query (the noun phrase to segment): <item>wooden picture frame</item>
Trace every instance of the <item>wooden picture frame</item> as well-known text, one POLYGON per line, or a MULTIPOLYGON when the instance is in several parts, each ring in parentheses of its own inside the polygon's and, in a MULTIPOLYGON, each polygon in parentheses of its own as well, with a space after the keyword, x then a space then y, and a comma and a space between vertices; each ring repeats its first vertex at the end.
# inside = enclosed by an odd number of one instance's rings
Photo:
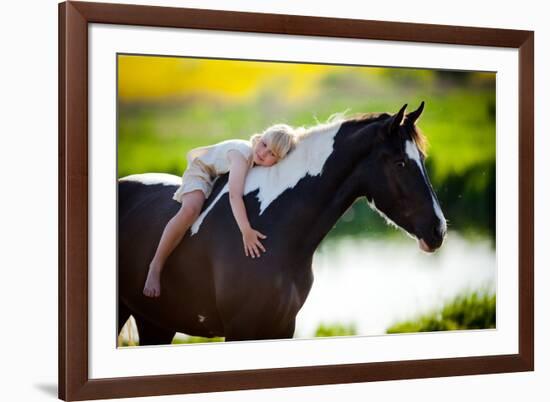
POLYGON ((59 398, 66 400, 74 400, 206 392, 420 378, 526 371, 534 370, 534 61, 534 32, 525 31, 342 19, 284 15, 97 3, 67 2, 59 4, 59 398), (519 257, 518 261, 519 329, 519 353, 507 355, 299 367, 98 379, 89 379, 88 332, 88 143, 88 25, 92 23, 265 33, 426 43, 453 44, 513 48, 519 50, 519 97, 518 101, 519 123, 519 257))

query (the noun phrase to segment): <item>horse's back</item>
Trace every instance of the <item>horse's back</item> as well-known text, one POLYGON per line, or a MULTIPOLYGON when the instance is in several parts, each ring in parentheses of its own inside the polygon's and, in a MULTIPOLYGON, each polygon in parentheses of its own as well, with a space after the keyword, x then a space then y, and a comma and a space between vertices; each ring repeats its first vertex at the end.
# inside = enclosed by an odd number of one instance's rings
POLYGON ((164 327, 169 327, 181 332, 206 336, 219 332, 220 323, 217 315, 213 293, 214 288, 208 262, 204 257, 204 248, 200 236, 189 236, 188 232, 166 261, 162 276, 162 296, 155 300, 143 296, 142 292, 148 268, 167 222, 176 214, 181 204, 171 198, 178 186, 174 183, 181 182, 181 178, 167 175, 144 174, 132 176, 119 180, 119 228, 118 261, 119 295, 124 303, 134 312, 146 317, 164 327))
POLYGON ((120 289, 122 293, 137 293, 138 289, 143 285, 149 264, 152 258, 163 230, 167 222, 177 211, 180 204, 172 199, 172 195, 177 188, 176 181, 177 177, 168 175, 143 174, 130 176, 120 179, 118 185, 118 254, 120 289))
POLYGON ((147 173, 128 176, 118 180, 118 196, 119 218, 124 218, 126 214, 132 210, 137 206, 144 203, 155 201, 157 208, 166 209, 164 208, 174 209, 178 204, 171 198, 181 181, 179 177, 172 175, 156 173, 147 173))

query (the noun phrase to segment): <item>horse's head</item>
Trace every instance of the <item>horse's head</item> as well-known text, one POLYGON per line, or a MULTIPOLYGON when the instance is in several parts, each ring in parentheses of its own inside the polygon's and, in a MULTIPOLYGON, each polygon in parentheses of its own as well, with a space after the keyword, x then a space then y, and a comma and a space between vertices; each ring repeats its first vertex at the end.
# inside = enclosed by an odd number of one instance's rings
POLYGON ((405 114, 406 105, 397 113, 379 121, 376 126, 375 141, 368 156, 363 161, 361 168, 366 170, 364 176, 366 196, 371 206, 387 218, 410 234, 417 238, 420 248, 425 251, 432 252, 441 246, 447 231, 446 222, 427 174, 424 164, 425 155, 424 150, 424 138, 415 127, 415 123, 423 111, 424 101, 415 112, 405 114))

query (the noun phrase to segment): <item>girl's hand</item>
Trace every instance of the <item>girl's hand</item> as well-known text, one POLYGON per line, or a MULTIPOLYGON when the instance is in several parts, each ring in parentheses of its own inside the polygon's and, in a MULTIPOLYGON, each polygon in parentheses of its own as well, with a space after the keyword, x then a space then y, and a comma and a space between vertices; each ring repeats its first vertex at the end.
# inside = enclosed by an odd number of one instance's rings
POLYGON ((257 231, 250 227, 244 230, 242 234, 243 238, 244 249, 245 255, 253 258, 260 257, 260 250, 266 253, 266 250, 259 240, 259 238, 264 239, 268 237, 258 231, 257 231))
POLYGON ((242 233, 245 255, 253 258, 260 257, 260 250, 264 252, 266 251, 259 239, 265 239, 266 236, 252 228, 249 223, 243 198, 245 178, 249 168, 248 163, 240 152, 236 150, 227 151, 230 162, 230 168, 228 181, 229 189, 229 195, 231 207, 238 226, 242 233))

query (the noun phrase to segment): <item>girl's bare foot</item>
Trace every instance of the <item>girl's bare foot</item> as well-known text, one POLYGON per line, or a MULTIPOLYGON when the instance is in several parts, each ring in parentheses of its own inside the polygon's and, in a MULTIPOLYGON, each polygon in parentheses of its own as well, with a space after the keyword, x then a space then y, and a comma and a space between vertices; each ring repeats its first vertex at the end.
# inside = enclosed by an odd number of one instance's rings
POLYGON ((159 297, 161 292, 160 293, 161 288, 160 283, 160 269, 156 269, 155 267, 151 266, 149 270, 148 274, 143 291, 144 295, 152 298, 159 297))

